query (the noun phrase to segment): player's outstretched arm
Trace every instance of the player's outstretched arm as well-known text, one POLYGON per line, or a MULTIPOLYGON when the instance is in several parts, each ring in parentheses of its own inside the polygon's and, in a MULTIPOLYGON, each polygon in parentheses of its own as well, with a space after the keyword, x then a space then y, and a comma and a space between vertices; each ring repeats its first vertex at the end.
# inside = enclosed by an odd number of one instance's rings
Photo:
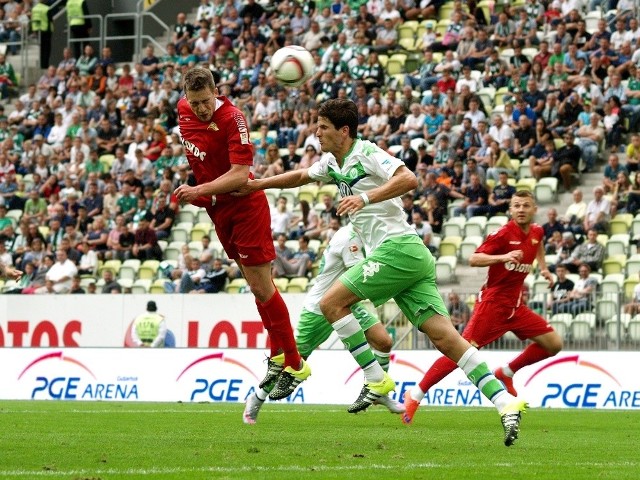
POLYGON ((469 265, 473 267, 484 267, 494 265, 494 264, 510 262, 519 263, 523 256, 523 252, 520 250, 514 250, 506 254, 498 255, 493 255, 482 253, 473 253, 469 259, 469 265))
POLYGON ((237 196, 243 196, 258 190, 263 190, 271 188, 295 188, 312 182, 313 181, 308 174, 308 169, 300 169, 298 170, 294 170, 270 177, 255 180, 251 180, 236 190, 232 195, 237 196))
POLYGON ((214 195, 231 192, 241 188, 241 186, 247 183, 249 175, 249 165, 232 164, 230 170, 214 180, 213 181, 192 187, 185 184, 179 186, 175 191, 176 196, 181 203, 192 203, 197 200, 199 201, 199 197, 206 197, 210 198, 214 195))

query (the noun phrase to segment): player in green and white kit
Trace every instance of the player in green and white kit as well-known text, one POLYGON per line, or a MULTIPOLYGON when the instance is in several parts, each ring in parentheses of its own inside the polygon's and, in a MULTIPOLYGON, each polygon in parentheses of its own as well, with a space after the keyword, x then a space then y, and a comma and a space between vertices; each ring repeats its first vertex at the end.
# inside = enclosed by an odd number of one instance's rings
MULTIPOLYGON (((322 296, 345 271, 363 259, 364 255, 362 242, 350 224, 337 231, 324 251, 321 259, 320 270, 311 289, 306 296, 297 330, 296 343, 301 356, 306 360, 316 348, 326 341, 334 330, 322 314, 319 305, 322 296)), ((352 305, 351 310, 361 326, 378 362, 384 370, 388 370, 392 339, 380 321, 360 303, 352 305)), ((273 388, 276 380, 283 368, 283 354, 269 359, 267 374, 254 393, 248 397, 243 415, 243 421, 248 424, 255 424, 258 413, 268 395, 273 388)), ((377 403, 384 405, 393 413, 401 413, 405 411, 404 406, 385 395, 379 398, 377 403)))
POLYGON ((499 411, 504 431, 504 444, 510 446, 518 436, 521 414, 526 408, 526 402, 509 394, 491 372, 478 350, 461 337, 452 324, 436 285, 435 260, 416 233, 406 222, 399 198, 403 194, 417 187, 417 178, 402 162, 370 142, 357 139, 358 114, 355 103, 344 98, 325 101, 319 108, 316 134, 325 155, 308 169, 299 169, 271 177, 249 181, 238 193, 245 194, 258 189, 297 187, 314 181, 333 182, 338 185, 342 197, 337 210, 339 215, 348 214, 354 229, 363 241, 368 256, 341 276, 322 297, 320 304, 321 311, 365 373, 365 383, 358 398, 347 410, 353 413, 364 410, 377 399, 395 389, 395 383, 377 362, 350 307, 366 297, 377 306, 392 298, 415 326, 427 335, 437 349, 456 363, 499 411))

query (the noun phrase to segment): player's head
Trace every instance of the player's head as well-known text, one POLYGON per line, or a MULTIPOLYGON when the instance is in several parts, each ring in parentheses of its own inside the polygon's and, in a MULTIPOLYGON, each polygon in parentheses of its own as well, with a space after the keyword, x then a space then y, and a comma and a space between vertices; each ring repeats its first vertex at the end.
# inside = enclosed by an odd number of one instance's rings
POLYGON ((358 110, 356 105, 353 101, 346 99, 330 99, 321 104, 318 111, 319 124, 324 123, 325 124, 330 123, 336 130, 340 131, 346 128, 349 137, 353 139, 357 138, 358 116, 358 110))
POLYGON ((513 220, 522 227, 528 226, 532 221, 536 213, 537 209, 533 193, 526 190, 519 190, 512 196, 510 204, 510 213, 513 220))
POLYGON ((208 69, 200 67, 196 67, 188 70, 184 77, 184 88, 186 97, 193 111, 201 121, 209 121, 215 110, 216 100, 218 93, 211 71, 208 69))

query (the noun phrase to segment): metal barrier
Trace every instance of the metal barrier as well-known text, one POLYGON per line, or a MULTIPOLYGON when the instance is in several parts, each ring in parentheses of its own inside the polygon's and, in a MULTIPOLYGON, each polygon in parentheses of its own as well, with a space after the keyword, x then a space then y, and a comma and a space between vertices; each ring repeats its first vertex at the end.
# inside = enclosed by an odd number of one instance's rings
MULTIPOLYGON (((92 20, 92 30, 96 30, 96 26, 92 19, 98 19, 97 23, 98 27, 97 29, 98 35, 89 37, 76 39, 71 37, 71 30, 67 24, 67 45, 70 47, 77 43, 87 43, 98 42, 98 54, 101 52, 104 45, 104 17, 97 14, 83 16, 83 18, 87 18, 92 20)), ((66 15, 66 10, 63 10, 60 14, 64 12, 66 15)))
MULTIPOLYGON (((550 293, 546 292, 538 295, 529 302, 529 306, 546 318, 563 339, 565 350, 597 350, 624 351, 640 349, 640 315, 633 315, 624 312, 624 307, 630 300, 623 291, 614 292, 606 291, 595 294, 586 308, 577 310, 573 313, 560 313, 556 315, 547 307, 550 293)), ((426 336, 417 332, 393 300, 376 309, 382 324, 395 333, 394 349, 435 349, 426 336)), ((490 350, 521 350, 527 343, 519 340, 513 333, 509 332, 502 337, 484 348, 490 350)), ((476 296, 477 292, 456 291, 462 299, 468 299, 468 306, 476 296)))
MULTIPOLYGON (((20 26, 20 32, 15 35, 19 38, 11 40, 9 37, 0 44, 0 54, 5 54, 8 58, 16 48, 21 59, 21 64, 20 71, 15 73, 19 76, 19 84, 25 84, 28 58, 29 26, 29 22, 23 22, 20 26)), ((17 22, 5 20, 0 22, 3 26, 7 25, 11 25, 17 22)))

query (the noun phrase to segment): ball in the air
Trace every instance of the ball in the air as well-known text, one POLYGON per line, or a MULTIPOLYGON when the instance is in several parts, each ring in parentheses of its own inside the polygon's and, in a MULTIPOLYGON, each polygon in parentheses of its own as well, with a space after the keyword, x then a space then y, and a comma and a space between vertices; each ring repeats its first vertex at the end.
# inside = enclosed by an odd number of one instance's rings
POLYGON ((314 64, 314 59, 310 52, 303 47, 290 45, 277 50, 272 56, 271 61, 271 69, 277 80, 282 84, 286 86, 296 87, 301 85, 309 79, 313 72, 314 64))

